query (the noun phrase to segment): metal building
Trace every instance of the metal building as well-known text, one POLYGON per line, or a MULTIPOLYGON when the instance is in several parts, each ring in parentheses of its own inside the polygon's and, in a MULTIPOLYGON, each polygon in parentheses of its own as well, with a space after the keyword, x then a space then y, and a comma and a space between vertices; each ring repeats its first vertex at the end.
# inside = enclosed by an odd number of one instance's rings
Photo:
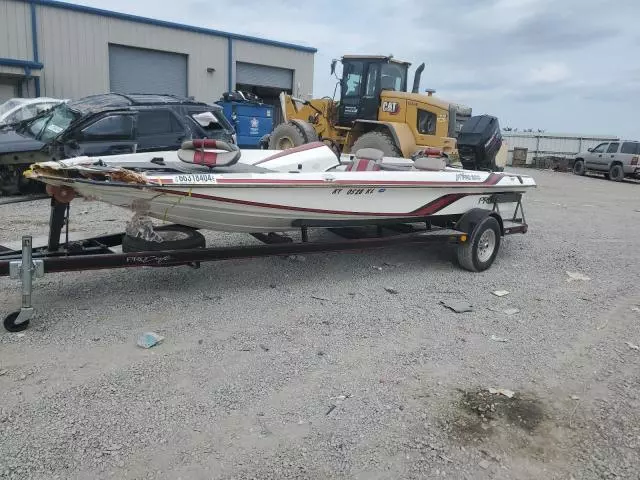
POLYGON ((304 97, 313 93, 314 48, 220 31, 167 22, 51 0, 0 0, 0 100, 15 96, 43 96, 72 99, 108 91, 134 93, 169 93, 194 97, 198 101, 215 102, 224 91, 239 89, 248 90, 274 102, 281 90, 304 97))
POLYGON ((556 133, 536 132, 526 132, 502 131, 504 142, 508 147, 507 165, 513 164, 513 155, 514 149, 526 149, 526 163, 531 164, 535 163, 535 159, 546 157, 572 158, 579 152, 584 151, 603 142, 619 140, 619 137, 613 136, 580 135, 556 133))

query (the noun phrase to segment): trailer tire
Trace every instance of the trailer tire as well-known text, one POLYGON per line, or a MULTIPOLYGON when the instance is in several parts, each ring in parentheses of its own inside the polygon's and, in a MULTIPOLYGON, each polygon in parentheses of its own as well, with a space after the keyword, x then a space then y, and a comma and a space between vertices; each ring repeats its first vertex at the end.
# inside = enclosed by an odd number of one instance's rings
POLYGON ((122 249, 124 253, 147 251, 180 250, 203 248, 206 246, 206 241, 204 236, 196 230, 189 227, 178 225, 168 225, 153 229, 160 235, 167 238, 165 241, 159 242, 145 240, 139 237, 132 237, 128 235, 123 235, 122 245, 122 249))
POLYGON ((622 165, 618 164, 613 164, 610 168, 609 172, 609 176, 612 181, 617 182, 621 182, 624 178, 624 171, 622 165))
POLYGON ((269 142, 269 150, 283 150, 300 146, 308 142, 307 141, 303 131, 297 126, 291 123, 284 123, 277 126, 270 135, 269 142))
POLYGON ((461 267, 469 271, 478 272, 488 269, 493 263, 498 253, 501 241, 501 231, 499 222, 494 216, 487 216, 477 224, 469 236, 468 240, 458 246, 457 253, 458 262, 461 267))
POLYGON ((356 154, 358 150, 366 148, 373 148, 382 151, 385 157, 402 157, 402 153, 394 141, 391 135, 387 133, 379 131, 371 131, 360 136, 355 142, 351 148, 351 153, 356 154))
POLYGON ((582 159, 577 159, 579 160, 576 160, 573 166, 573 173, 580 176, 584 176, 586 172, 586 170, 584 162, 582 159))

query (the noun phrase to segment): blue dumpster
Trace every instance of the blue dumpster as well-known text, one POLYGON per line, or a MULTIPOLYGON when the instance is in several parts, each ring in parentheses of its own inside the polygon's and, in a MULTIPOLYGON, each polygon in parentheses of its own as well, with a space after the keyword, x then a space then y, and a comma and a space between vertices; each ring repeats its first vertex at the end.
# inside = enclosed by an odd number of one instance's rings
POLYGON ((273 106, 266 104, 249 102, 227 101, 222 100, 215 103, 223 107, 225 117, 231 122, 236 131, 238 146, 242 148, 258 148, 260 139, 265 135, 271 133, 273 128, 273 106))

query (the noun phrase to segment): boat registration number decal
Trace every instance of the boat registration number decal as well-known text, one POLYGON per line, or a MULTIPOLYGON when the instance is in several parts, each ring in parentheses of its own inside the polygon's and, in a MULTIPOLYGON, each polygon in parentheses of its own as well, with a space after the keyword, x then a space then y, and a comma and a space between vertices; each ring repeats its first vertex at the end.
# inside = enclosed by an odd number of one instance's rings
POLYGON ((173 176, 173 182, 176 183, 188 184, 193 183, 197 184, 210 183, 216 183, 216 178, 211 174, 189 174, 185 175, 177 175, 173 176))
POLYGON ((351 189, 337 188, 332 191, 332 195, 339 195, 344 193, 346 195, 369 195, 375 193, 376 191, 380 192, 384 192, 384 189, 369 188, 363 189, 351 189))

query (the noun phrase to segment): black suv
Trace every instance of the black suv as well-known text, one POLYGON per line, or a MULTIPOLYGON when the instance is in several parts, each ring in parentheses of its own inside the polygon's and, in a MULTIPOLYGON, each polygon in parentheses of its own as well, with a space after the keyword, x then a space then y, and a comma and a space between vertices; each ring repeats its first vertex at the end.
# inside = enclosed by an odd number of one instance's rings
POLYGON ((62 104, 32 119, 0 129, 0 191, 5 194, 17 193, 31 187, 21 174, 31 163, 86 155, 93 156, 180 149, 182 141, 195 138, 214 138, 235 144, 235 130, 224 116, 222 107, 168 95, 138 94, 119 94, 112 93, 92 96, 62 104))

